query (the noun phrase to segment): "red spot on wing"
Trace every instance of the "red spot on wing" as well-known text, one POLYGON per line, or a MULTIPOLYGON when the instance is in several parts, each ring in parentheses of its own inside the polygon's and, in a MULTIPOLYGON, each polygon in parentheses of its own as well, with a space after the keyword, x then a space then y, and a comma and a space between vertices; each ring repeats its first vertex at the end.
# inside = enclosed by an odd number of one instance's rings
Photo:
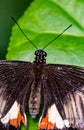
POLYGON ((46 117, 42 119, 39 126, 39 130, 42 129, 46 129, 48 124, 48 114, 46 117))
POLYGON ((55 125, 51 122, 48 122, 48 128, 46 129, 50 130, 54 130, 55 129, 55 125))
POLYGON ((14 119, 10 119, 9 124, 17 128, 18 127, 20 127, 21 120, 26 127, 26 121, 24 116, 19 112, 18 115, 18 117, 14 119))
POLYGON ((21 120, 26 127, 26 120, 24 116, 20 113, 18 115, 18 123, 19 127, 20 125, 21 120))
POLYGON ((48 121, 48 115, 45 115, 47 116, 43 118, 40 123, 38 130, 54 130, 55 129, 55 125, 51 122, 48 121))
POLYGON ((9 124, 15 127, 18 127, 17 119, 10 119, 9 124))

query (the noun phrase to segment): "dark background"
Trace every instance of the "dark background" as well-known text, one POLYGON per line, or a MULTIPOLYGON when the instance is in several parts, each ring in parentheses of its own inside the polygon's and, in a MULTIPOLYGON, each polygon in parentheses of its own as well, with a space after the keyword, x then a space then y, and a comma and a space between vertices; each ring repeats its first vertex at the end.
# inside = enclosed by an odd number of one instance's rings
POLYGON ((0 59, 5 59, 5 56, 7 52, 7 49, 10 38, 11 32, 12 27, 14 23, 11 18, 11 16, 15 17, 15 18, 17 21, 19 17, 20 18, 26 9, 30 4, 32 1, 33 0, 6 0, 8 1, 4 0, 0 0, 0 59))

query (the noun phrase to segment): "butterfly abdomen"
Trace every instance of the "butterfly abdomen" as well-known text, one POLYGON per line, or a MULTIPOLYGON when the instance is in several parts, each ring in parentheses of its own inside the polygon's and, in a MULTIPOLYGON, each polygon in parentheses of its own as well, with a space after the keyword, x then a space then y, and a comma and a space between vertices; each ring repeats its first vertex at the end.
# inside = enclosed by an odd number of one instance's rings
POLYGON ((31 114, 32 118, 35 118, 39 112, 40 105, 41 95, 41 88, 39 83, 37 84, 35 84, 35 81, 32 85, 31 92, 29 100, 29 113, 31 114))

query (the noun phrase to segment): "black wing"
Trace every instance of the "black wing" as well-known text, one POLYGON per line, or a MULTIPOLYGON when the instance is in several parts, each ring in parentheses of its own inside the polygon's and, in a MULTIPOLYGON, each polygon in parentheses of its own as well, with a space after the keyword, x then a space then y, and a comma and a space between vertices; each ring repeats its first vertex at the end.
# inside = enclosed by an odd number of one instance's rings
POLYGON ((32 64, 28 62, 12 61, 0 61, 0 117, 1 117, 5 116, 8 111, 11 107, 15 101, 16 100, 18 100, 20 95, 20 101, 22 102, 19 104, 23 103, 23 101, 25 94, 29 88, 30 84, 31 85, 32 80, 31 76, 32 74, 31 70, 32 72, 32 64), (26 90, 24 89, 27 88, 26 90))
POLYGON ((80 129, 84 129, 84 68, 74 66, 66 65, 53 65, 51 64, 46 66, 43 72, 42 82, 44 103, 43 114, 45 115, 46 112, 50 105, 51 106, 52 104, 56 104, 56 106, 63 120, 67 120, 66 119, 69 121, 70 127, 76 128, 80 130, 80 129))

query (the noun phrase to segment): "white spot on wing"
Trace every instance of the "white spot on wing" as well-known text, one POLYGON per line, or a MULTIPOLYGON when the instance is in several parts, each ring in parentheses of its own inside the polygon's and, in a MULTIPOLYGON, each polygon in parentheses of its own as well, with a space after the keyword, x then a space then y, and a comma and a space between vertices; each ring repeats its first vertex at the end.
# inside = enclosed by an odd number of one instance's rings
POLYGON ((56 126, 58 129, 62 129, 64 126, 64 122, 62 118, 57 109, 55 104, 53 104, 49 110, 48 112, 49 114, 49 121, 53 123, 54 124, 56 124, 56 126))
POLYGON ((19 110, 20 109, 18 103, 15 101, 9 112, 10 119, 17 118, 19 110))
POLYGON ((8 123, 10 119, 12 119, 16 118, 17 120, 19 109, 20 109, 18 104, 17 101, 15 101, 11 108, 6 115, 7 116, 4 116, 1 120, 2 123, 4 124, 8 123))
POLYGON ((63 121, 65 122, 64 123, 67 128, 69 128, 70 127, 69 122, 67 119, 63 121))
POLYGON ((1 119, 1 121, 3 124, 7 124, 9 121, 9 116, 7 112, 6 116, 1 119))

